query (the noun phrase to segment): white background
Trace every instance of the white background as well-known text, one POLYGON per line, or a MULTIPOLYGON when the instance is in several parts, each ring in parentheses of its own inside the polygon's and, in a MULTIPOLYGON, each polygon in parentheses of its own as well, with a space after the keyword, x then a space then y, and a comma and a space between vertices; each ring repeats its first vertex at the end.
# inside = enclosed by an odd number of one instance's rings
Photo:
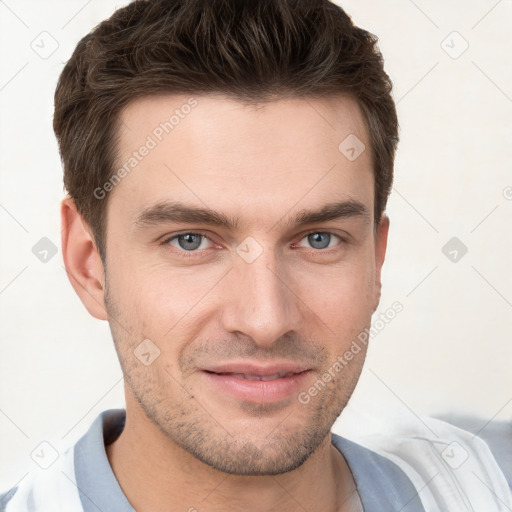
MULTIPOLYGON (((399 300, 405 309, 373 339, 365 370, 345 417, 349 424, 351 412, 370 411, 376 419, 367 429, 376 428, 377 422, 396 414, 417 422, 417 416, 454 412, 479 416, 483 422, 512 419, 512 273, 510 269, 512 241, 512 132, 512 2, 508 0, 454 0, 447 2, 420 0, 349 0, 340 2, 357 23, 378 35, 388 71, 394 82, 402 135, 395 170, 395 184, 388 208, 392 226, 384 270, 381 312, 399 300), (461 240, 469 251, 455 264, 443 254, 442 247, 454 236, 461 240)), ((79 39, 123 2, 91 0, 53 2, 4 0, 0 2, 0 168, 1 172, 0 215, 2 238, 0 292, 1 321, 0 360, 0 489, 15 484, 35 466, 29 455, 44 439, 60 450, 77 440, 101 410, 123 406, 123 384, 108 325, 90 317, 69 284, 60 255, 59 200, 63 197, 61 165, 52 129, 53 94, 59 73, 79 39), (47 237, 58 247, 59 253, 44 264, 31 251, 40 238, 47 237), (44 37, 45 52, 58 44, 56 51, 44 60, 34 50, 44 37)), ((335 431, 347 428, 339 420, 335 431)))

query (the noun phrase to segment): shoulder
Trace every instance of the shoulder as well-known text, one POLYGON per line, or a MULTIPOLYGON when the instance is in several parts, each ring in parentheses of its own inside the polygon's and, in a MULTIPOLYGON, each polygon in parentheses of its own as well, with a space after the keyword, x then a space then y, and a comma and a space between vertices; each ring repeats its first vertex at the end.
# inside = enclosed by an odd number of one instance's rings
POLYGON ((353 432, 351 438, 363 446, 393 463, 404 473, 413 485, 427 512, 431 510, 478 510, 499 511, 512 510, 512 494, 503 471, 485 441, 476 435, 442 420, 426 417, 418 417, 405 421, 391 423, 376 432, 359 435, 353 432))
POLYGON ((0 512, 4 512, 6 509, 7 505, 12 499, 16 493, 18 489, 17 485, 6 492, 2 493, 0 493, 0 512))
POLYGON ((59 456, 59 458, 50 468, 34 470, 28 473, 18 485, 0 495, 0 512, 31 512, 35 510, 39 512, 79 512, 83 511, 77 490, 74 472, 74 450, 71 448, 59 456))
MULTIPOLYGON (((23 479, 14 487, 6 492, 0 494, 0 512, 27 512, 37 510, 37 512, 80 512, 84 511, 83 500, 87 501, 94 493, 106 502, 116 494, 112 490, 120 492, 110 469, 105 453, 104 443, 110 441, 118 436, 124 425, 124 410, 108 410, 100 414, 90 426, 87 432, 72 446, 63 451, 52 465, 46 468, 31 469, 23 479), (90 494, 84 495, 84 489, 90 490, 90 494), (109 477, 110 486, 105 485, 109 477)), ((130 510, 125 506, 116 510, 130 510)))
POLYGON ((509 488, 512 488, 512 422, 493 419, 489 420, 484 419, 473 416, 451 415, 446 415, 438 418, 472 434, 486 443, 498 465, 506 478, 509 488))

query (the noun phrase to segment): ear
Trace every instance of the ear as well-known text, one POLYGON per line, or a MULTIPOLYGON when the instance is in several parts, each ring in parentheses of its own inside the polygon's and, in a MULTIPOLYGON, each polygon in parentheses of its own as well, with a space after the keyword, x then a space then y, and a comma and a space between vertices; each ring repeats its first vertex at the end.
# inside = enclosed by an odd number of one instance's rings
POLYGON ((373 309, 374 313, 379 304, 381 295, 381 272, 385 257, 387 245, 388 234, 390 221, 388 216, 382 213, 381 219, 375 233, 375 267, 376 271, 375 276, 375 300, 373 309))
POLYGON ((107 320, 108 318, 105 306, 104 297, 105 279, 103 265, 89 227, 80 215, 72 198, 68 196, 61 201, 61 239, 64 263, 68 277, 75 291, 91 315, 101 320, 107 320))

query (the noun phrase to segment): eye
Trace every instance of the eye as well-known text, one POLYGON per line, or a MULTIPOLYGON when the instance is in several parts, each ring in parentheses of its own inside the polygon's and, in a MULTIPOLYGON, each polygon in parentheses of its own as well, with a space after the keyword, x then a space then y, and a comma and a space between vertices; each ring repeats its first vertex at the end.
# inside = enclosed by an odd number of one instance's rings
POLYGON ((305 236, 298 245, 301 246, 305 246, 301 244, 302 240, 307 240, 308 244, 315 249, 325 249, 333 246, 337 243, 331 244, 331 242, 336 242, 342 239, 333 233, 325 232, 312 232, 305 236))
POLYGON ((194 252, 199 249, 203 250, 204 249, 208 248, 208 243, 212 242, 204 235, 200 233, 190 232, 180 234, 175 235, 167 239, 164 243, 171 245, 176 248, 185 251, 190 252, 194 252))

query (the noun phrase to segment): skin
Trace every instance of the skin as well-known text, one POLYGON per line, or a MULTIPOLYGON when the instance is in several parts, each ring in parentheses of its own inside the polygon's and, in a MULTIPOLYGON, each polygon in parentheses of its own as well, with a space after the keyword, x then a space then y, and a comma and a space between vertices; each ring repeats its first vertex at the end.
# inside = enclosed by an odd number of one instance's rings
MULTIPOLYGON (((330 428, 349 400, 359 378, 366 351, 364 347, 307 405, 298 401, 296 393, 268 404, 239 399, 210 384, 202 369, 209 365, 238 361, 288 361, 309 366, 300 388, 306 392, 369 325, 379 301, 389 222, 385 214, 377 227, 373 221, 374 181, 371 152, 367 149, 354 161, 349 161, 337 147, 351 133, 371 147, 360 109, 352 99, 341 96, 318 99, 281 99, 252 107, 222 96, 197 96, 197 105, 109 194, 105 270, 90 231, 69 197, 62 201, 63 255, 70 281, 91 315, 109 322, 125 378, 127 422, 121 436, 107 448, 107 456, 124 493, 138 512, 167 510, 230 511, 344 511, 362 510, 352 474, 342 455, 331 444, 330 428), (136 224, 142 211, 164 201, 178 201, 197 208, 207 208, 239 220, 236 230, 197 222, 171 221, 136 224), (295 227, 293 219, 301 210, 318 210, 331 202, 358 201, 369 213, 295 227), (199 230, 207 236, 189 259, 179 239, 169 237, 199 230), (160 355, 147 366, 133 354, 145 338, 157 347, 160 355), (263 252, 249 264, 237 251, 249 236, 256 240, 263 252), (327 249, 315 248, 308 233, 332 233, 327 249)), ((185 96, 170 95, 139 99, 123 110, 119 144, 120 167, 158 125, 189 99, 185 96)))

